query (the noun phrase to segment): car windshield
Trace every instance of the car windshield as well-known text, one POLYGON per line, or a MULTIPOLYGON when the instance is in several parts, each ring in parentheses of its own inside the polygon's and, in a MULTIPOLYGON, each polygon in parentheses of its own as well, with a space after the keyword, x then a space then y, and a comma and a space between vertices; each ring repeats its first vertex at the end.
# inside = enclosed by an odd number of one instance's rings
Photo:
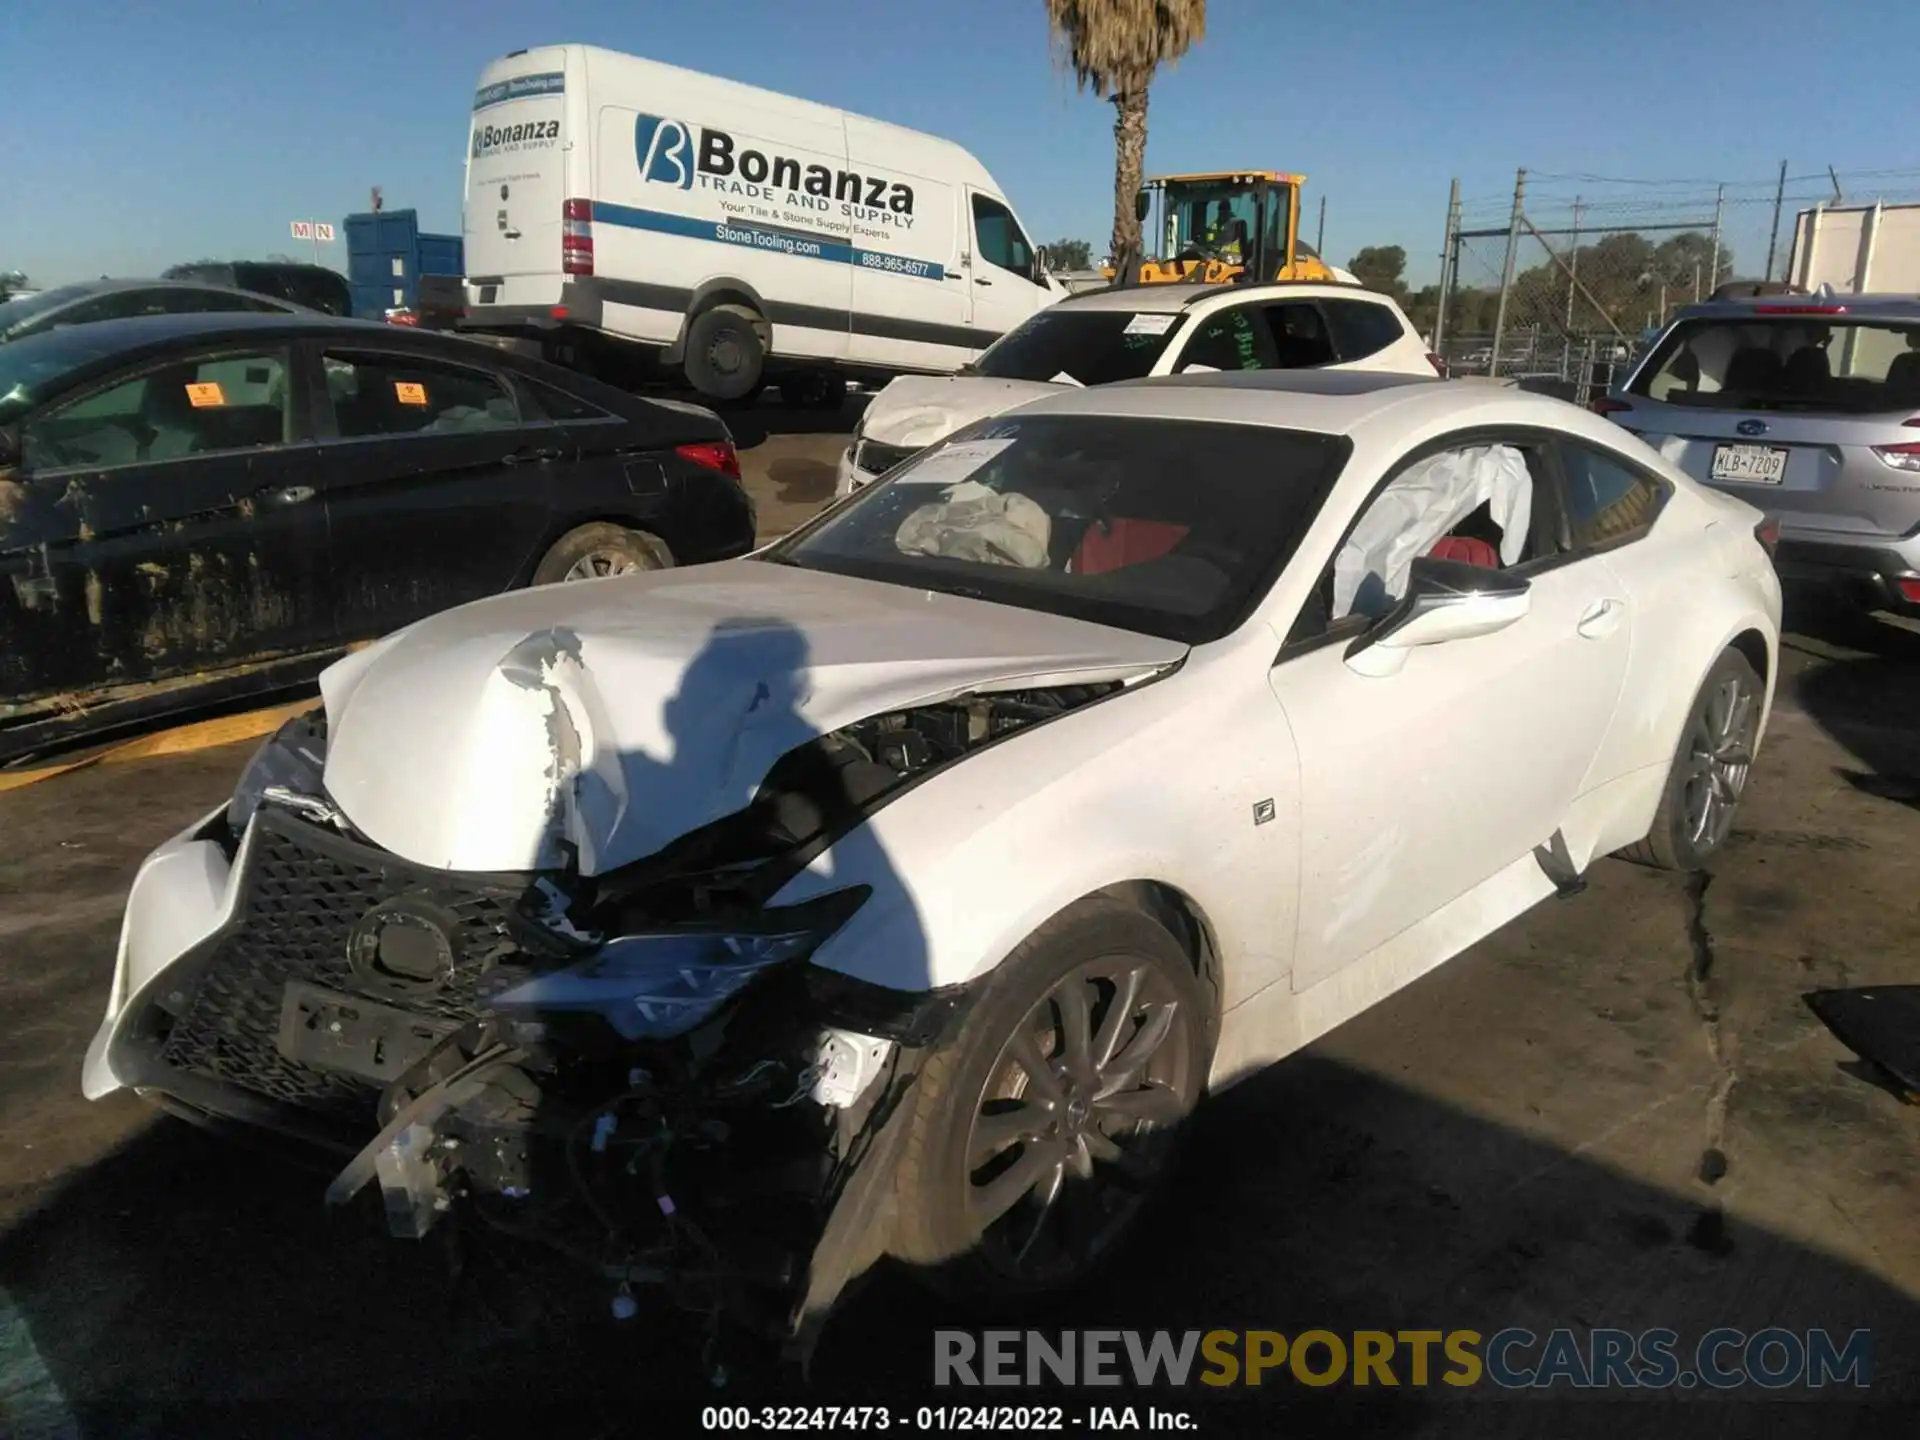
POLYGON ((937 445, 764 553, 767 560, 1077 618, 1192 644, 1219 638, 1240 624, 1289 561, 1344 464, 1350 448, 1344 437, 1212 422, 1089 415, 1040 415, 986 420, 937 445))
POLYGON ((43 331, 0 347, 0 424, 10 423, 35 405, 39 398, 60 389, 66 375, 115 350, 115 342, 101 338, 101 328, 116 332, 120 327, 73 326, 43 331))
POLYGON ((1837 313, 1813 312, 1683 320, 1665 337, 1630 387, 1630 392, 1661 403, 1704 408, 1838 414, 1875 414, 1920 409, 1920 322, 1854 320, 1837 313))
POLYGON ((5 339, 28 322, 92 293, 92 286, 82 284, 62 286, 32 295, 13 298, 0 303, 0 341, 5 339))
POLYGON ((1123 311, 1059 306, 1039 312, 991 346, 967 372, 989 378, 1094 385, 1147 377, 1177 332, 1184 317, 1176 313, 1123 311))

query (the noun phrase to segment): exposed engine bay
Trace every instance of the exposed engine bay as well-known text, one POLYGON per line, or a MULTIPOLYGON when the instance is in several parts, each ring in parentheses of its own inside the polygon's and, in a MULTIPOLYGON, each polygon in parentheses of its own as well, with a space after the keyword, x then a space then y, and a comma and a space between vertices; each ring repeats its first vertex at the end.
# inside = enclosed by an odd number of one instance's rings
POLYGON ((974 751, 1120 690, 1117 682, 969 695, 873 717, 822 736, 779 760, 750 804, 635 864, 604 874, 471 875, 420 868, 370 844, 325 795, 325 721, 292 721, 255 756, 227 812, 222 845, 245 873, 235 918, 177 966, 178 979, 143 1026, 155 1087, 183 1111, 258 1123, 302 1110, 350 1160, 327 1192, 336 1204, 377 1188, 393 1235, 418 1239, 446 1223, 547 1245, 605 1277, 616 1317, 634 1313, 634 1287, 654 1284, 715 1329, 731 1324, 791 1342, 877 1254, 840 1254, 876 1242, 873 1202, 848 1196, 885 1184, 883 1131, 896 1130, 919 1058, 950 1031, 966 995, 888 991, 806 962, 868 899, 858 886, 792 906, 770 903, 786 881, 890 798, 974 751))

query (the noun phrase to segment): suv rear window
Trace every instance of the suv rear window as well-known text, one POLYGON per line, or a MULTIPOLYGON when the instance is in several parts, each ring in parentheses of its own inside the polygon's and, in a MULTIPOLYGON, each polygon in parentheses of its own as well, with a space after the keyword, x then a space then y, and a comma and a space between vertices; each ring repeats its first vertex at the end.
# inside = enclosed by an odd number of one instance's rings
POLYGON ((1676 324, 1632 383, 1629 392, 1662 403, 1706 408, 1841 414, 1869 414, 1920 409, 1920 322, 1879 322, 1822 315, 1757 315, 1692 319, 1676 324))
POLYGON ((1035 315, 992 345, 968 372, 992 378, 1050 382, 1063 375, 1085 387, 1146 377, 1182 324, 1183 317, 1173 313, 1135 314, 1129 311, 1051 308, 1035 315))

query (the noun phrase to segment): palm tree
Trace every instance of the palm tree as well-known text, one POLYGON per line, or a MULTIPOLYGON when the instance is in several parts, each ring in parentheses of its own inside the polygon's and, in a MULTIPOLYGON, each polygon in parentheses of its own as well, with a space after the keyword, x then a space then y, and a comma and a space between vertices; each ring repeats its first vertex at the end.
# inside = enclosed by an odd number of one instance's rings
POLYGON ((1078 85, 1115 105, 1115 205, 1112 250, 1115 259, 1139 253, 1141 236, 1134 200, 1142 181, 1146 142, 1149 85, 1158 68, 1181 57, 1205 33, 1205 0, 1046 0, 1051 30, 1064 48, 1078 85))

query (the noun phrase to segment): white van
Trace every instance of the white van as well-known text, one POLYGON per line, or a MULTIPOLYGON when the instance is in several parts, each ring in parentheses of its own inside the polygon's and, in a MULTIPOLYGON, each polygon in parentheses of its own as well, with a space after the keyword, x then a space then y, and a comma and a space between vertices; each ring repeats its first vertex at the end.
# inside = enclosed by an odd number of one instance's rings
POLYGON ((464 232, 469 327, 540 340, 551 357, 621 382, 665 369, 714 399, 740 399, 772 381, 790 398, 838 404, 847 378, 878 379, 905 372, 950 373, 1063 293, 989 172, 958 144, 825 106, 596 47, 563 45, 516 52, 486 67, 476 94, 468 156, 464 232))

